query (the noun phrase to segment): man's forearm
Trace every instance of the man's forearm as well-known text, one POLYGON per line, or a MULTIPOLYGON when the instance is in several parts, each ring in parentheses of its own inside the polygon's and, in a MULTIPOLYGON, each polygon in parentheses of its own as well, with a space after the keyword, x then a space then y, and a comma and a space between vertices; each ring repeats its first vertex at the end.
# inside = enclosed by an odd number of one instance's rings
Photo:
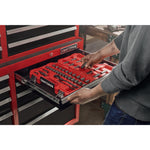
POLYGON ((91 89, 91 98, 95 99, 105 95, 108 94, 104 92, 101 86, 101 84, 98 84, 97 86, 91 89))
POLYGON ((108 44, 104 47, 98 51, 97 50, 97 54, 102 56, 104 58, 114 55, 119 54, 117 53, 121 53, 120 52, 116 45, 114 41, 112 41, 112 42, 108 44))

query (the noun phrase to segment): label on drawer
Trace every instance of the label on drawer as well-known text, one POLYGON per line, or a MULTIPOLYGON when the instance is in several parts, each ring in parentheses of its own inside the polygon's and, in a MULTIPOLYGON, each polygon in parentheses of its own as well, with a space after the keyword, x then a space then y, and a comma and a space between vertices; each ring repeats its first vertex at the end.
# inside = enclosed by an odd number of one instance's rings
POLYGON ((71 45, 60 49, 60 53, 63 54, 74 50, 77 49, 77 43, 72 45, 71 45))

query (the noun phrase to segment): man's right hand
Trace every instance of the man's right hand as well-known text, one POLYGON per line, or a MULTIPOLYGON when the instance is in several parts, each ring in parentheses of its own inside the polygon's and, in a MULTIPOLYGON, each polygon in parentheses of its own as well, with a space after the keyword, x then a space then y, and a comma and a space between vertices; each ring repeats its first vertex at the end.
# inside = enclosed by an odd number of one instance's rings
POLYGON ((86 63, 85 68, 91 68, 94 64, 99 63, 105 58, 119 53, 120 52, 116 45, 114 41, 112 41, 112 42, 108 44, 104 47, 98 51, 90 54, 82 58, 81 60, 83 64, 86 63))
POLYGON ((85 68, 91 68, 94 64, 99 63, 105 58, 99 53, 97 52, 93 53, 92 53, 88 55, 87 55, 81 59, 81 60, 83 64, 86 63, 85 68))

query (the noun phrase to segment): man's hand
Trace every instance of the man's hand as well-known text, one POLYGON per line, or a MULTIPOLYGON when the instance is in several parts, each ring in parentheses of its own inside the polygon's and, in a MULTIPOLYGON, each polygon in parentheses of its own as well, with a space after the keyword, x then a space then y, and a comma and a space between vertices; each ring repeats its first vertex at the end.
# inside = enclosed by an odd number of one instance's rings
POLYGON ((69 101, 72 103, 77 104, 84 104, 88 102, 92 99, 92 96, 91 89, 87 88, 83 88, 77 92, 69 97, 68 100, 69 101))
POLYGON ((98 85, 95 87, 91 89, 87 88, 82 88, 82 89, 78 91, 74 94, 68 97, 68 101, 72 102, 70 103, 79 104, 84 104, 94 100, 106 94, 101 87, 100 83, 99 85, 98 85))
POLYGON ((83 64, 86 63, 85 68, 91 68, 94 64, 99 63, 105 58, 119 53, 120 52, 116 46, 114 41, 112 41, 112 42, 108 44, 104 47, 98 51, 90 54, 82 58, 81 60, 83 64))
POLYGON ((99 63, 105 58, 99 53, 97 51, 96 53, 92 53, 88 55, 87 55, 81 59, 81 60, 83 64, 86 63, 85 68, 91 68, 94 64, 99 63))

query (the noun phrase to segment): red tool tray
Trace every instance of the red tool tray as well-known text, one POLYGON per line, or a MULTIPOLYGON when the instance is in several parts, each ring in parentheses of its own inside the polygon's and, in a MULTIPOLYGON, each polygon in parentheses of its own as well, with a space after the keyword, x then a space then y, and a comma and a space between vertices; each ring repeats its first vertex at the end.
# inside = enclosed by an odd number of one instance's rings
POLYGON ((102 77, 107 74, 111 71, 113 67, 105 63, 95 65, 90 69, 86 69, 83 67, 82 69, 82 65, 81 58, 85 56, 79 53, 75 53, 70 56, 63 58, 54 63, 49 63, 41 67, 34 69, 30 71, 30 79, 34 82, 41 84, 41 82, 54 89, 55 94, 58 94, 59 97, 62 98, 70 94, 92 82, 102 77))
POLYGON ((99 64, 94 65, 93 67, 89 69, 85 69, 81 61, 81 58, 88 54, 88 53, 78 49, 72 51, 58 56, 54 58, 40 63, 26 68, 17 72, 16 71, 16 75, 17 79, 21 81, 22 83, 27 85, 50 99, 56 103, 60 105, 67 103, 67 97, 72 94, 84 87, 91 88, 92 88, 102 81, 111 71, 115 65, 108 61, 104 60, 99 64))

